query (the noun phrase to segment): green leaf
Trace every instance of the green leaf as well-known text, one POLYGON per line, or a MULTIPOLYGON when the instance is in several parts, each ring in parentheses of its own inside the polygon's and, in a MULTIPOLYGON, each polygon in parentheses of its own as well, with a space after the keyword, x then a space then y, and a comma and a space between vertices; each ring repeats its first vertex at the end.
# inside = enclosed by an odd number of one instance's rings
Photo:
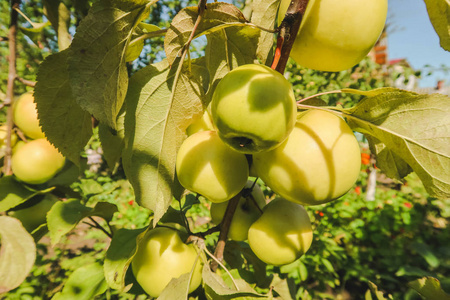
POLYGON ((40 66, 37 76, 37 82, 34 93, 36 103, 41 126, 48 139, 58 148, 63 155, 77 165, 79 165, 80 153, 92 135, 92 123, 90 114, 83 110, 76 102, 71 91, 67 69, 67 60, 71 50, 66 50, 61 52, 48 56, 40 66))
POLYGON ((444 292, 439 281, 435 278, 431 277, 425 277, 409 282, 407 285, 416 291, 427 300, 450 300, 450 295, 444 292))
POLYGON ((144 46, 144 39, 141 37, 146 33, 161 30, 158 26, 150 24, 142 23, 140 23, 135 29, 135 31, 132 36, 132 38, 127 47, 126 56, 126 62, 130 62, 138 58, 142 51, 144 46))
POLYGON ((104 270, 105 278, 109 286, 122 292, 128 291, 132 286, 125 286, 125 276, 132 259, 137 251, 137 241, 138 237, 142 237, 145 232, 146 228, 132 230, 128 229, 120 229, 116 232, 106 253, 106 258, 104 264, 104 270))
POLYGON ((177 278, 173 278, 169 283, 164 289, 161 294, 157 299, 158 300, 184 300, 188 299, 188 294, 190 274, 186 273, 177 278))
POLYGON ((69 60, 69 75, 73 94, 78 104, 84 109, 91 113, 96 118, 114 129, 116 125, 116 119, 125 98, 128 82, 128 74, 126 66, 126 49, 135 28, 148 13, 150 8, 158 0, 102 0, 93 4, 88 14, 77 28, 77 32, 70 47, 72 51, 69 60))
POLYGON ((217 84, 228 72, 241 65, 255 63, 259 34, 260 36, 260 30, 249 26, 241 28, 235 27, 222 29, 208 35, 207 38, 207 45, 205 51, 206 65, 210 75, 210 88, 208 92, 209 98, 211 98, 217 84))
POLYGON ((376 298, 374 299, 381 300, 388 300, 384 297, 383 292, 379 291, 377 286, 373 283, 369 281, 368 283, 370 291, 368 291, 368 296, 366 295, 366 299, 367 299, 373 299, 370 293, 371 291, 375 296, 376 298), (367 297, 369 296, 369 298, 367 297))
POLYGON ((38 45, 41 40, 43 35, 43 31, 46 27, 50 25, 49 21, 41 23, 31 23, 32 27, 26 27, 20 26, 19 28, 21 32, 25 35, 31 40, 32 40, 34 44, 38 45))
POLYGON ((203 278, 205 293, 207 298, 213 300, 239 299, 244 300, 244 299, 248 300, 253 299, 268 298, 268 296, 257 293, 245 280, 241 279, 236 279, 234 280, 237 286, 237 287, 233 285, 232 287, 227 286, 223 279, 217 274, 212 272, 210 268, 209 264, 205 264, 203 268, 202 278, 203 278))
POLYGON ((439 260, 432 251, 429 246, 423 243, 419 243, 417 242, 412 244, 412 248, 421 255, 432 268, 435 268, 439 266, 440 262, 439 260))
MULTIPOLYGON (((198 14, 198 8, 196 7, 187 7, 183 9, 174 17, 164 40, 164 47, 169 64, 172 65, 182 49, 188 41, 194 29, 198 14)), ((238 8, 231 4, 220 2, 207 4, 203 14, 201 22, 195 31, 194 38, 222 29, 232 26, 244 26, 247 22, 241 11, 238 8)))
POLYGON ((118 212, 118 210, 117 205, 107 202, 97 202, 92 212, 92 216, 93 215, 101 217, 107 221, 111 221, 113 218, 114 213, 118 212))
POLYGON ((82 300, 90 300, 95 298, 95 296, 99 295, 104 293, 108 287, 104 277, 103 268, 100 263, 94 263, 78 268, 72 273, 67 280, 61 293, 51 299, 56 300, 69 300, 73 299, 82 300))
POLYGON ((69 47, 72 40, 72 37, 69 32, 71 14, 70 11, 64 3, 60 0, 43 0, 44 8, 44 13, 51 23, 54 29, 57 34, 59 51, 61 51, 69 47))
POLYGON ((272 288, 280 297, 278 297, 274 299, 289 300, 293 300, 296 298, 293 295, 291 287, 289 285, 288 279, 281 279, 278 274, 275 273, 272 281, 270 285, 272 288))
MULTIPOLYGON (((257 25, 262 28, 269 29, 274 29, 275 25, 275 22, 278 11, 280 0, 253 0, 252 4, 253 10, 251 18, 251 22, 257 25)), ((275 40, 274 38, 274 34, 266 31, 261 31, 259 39, 257 51, 257 56, 263 64, 271 61, 273 54, 273 48, 275 40)))
POLYGON ((61 237, 69 232, 84 218, 92 214, 93 209, 85 206, 77 199, 71 199, 64 202, 58 202, 52 206, 51 210, 47 214, 47 225, 50 233, 50 237, 52 245, 58 243, 61 237))
POLYGON ((15 180, 13 176, 6 176, 0 178, 0 212, 3 212, 15 207, 36 195, 37 193, 28 189, 23 185, 15 180))
POLYGON ((425 2, 430 20, 436 32, 439 36, 440 40, 440 45, 444 50, 450 51, 450 3, 448 0, 444 1, 440 0, 423 0, 425 2))
POLYGON ((0 238, 1 242, 0 249, 0 294, 7 292, 17 287, 26 279, 34 264, 36 257, 36 248, 35 243, 32 237, 25 229, 17 219, 5 216, 0 216, 0 238))
POLYGON ((120 161, 121 156, 124 148, 124 132, 125 110, 125 105, 124 105, 121 112, 118 117, 117 122, 117 130, 113 130, 108 126, 102 123, 99 124, 99 136, 102 146, 103 154, 108 165, 111 170, 115 170, 115 168, 120 161))
POLYGON ((384 172, 397 179, 402 179, 412 170, 419 176, 430 195, 436 197, 446 198, 450 197, 450 147, 450 120, 449 115, 450 105, 450 98, 441 94, 423 95, 391 88, 384 88, 371 91, 367 93, 353 90, 342 90, 346 92, 360 94, 368 96, 352 108, 344 110, 349 124, 353 130, 361 132, 367 136, 371 144, 371 148, 377 156, 377 166, 384 172))
POLYGON ((202 113, 204 105, 201 100, 204 99, 202 86, 188 73, 177 74, 177 67, 170 68, 166 60, 156 64, 148 66, 135 73, 131 79, 126 101, 127 111, 125 118, 125 130, 126 142, 123 157, 124 168, 127 176, 133 186, 137 202, 141 205, 152 210, 154 214, 154 222, 158 222, 169 206, 174 196, 179 198, 183 190, 176 179, 175 174, 175 166, 177 150, 186 136, 185 131, 192 118, 199 117, 202 113))

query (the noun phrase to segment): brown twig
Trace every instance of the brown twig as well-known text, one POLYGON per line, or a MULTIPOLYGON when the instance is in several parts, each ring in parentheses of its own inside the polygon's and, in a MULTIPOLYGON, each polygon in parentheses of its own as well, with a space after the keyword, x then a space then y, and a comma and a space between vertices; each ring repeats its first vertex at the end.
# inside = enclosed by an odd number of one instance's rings
POLYGON ((100 230, 104 232, 108 237, 112 239, 113 235, 109 232, 102 226, 92 217, 88 217, 89 219, 90 220, 96 225, 94 226, 91 225, 91 226, 100 230))
POLYGON ((18 76, 17 75, 15 79, 21 83, 27 86, 31 87, 35 87, 36 83, 35 81, 28 80, 20 77, 18 76))
MULTIPOLYGON (((221 229, 216 247, 214 254, 218 261, 223 262, 223 257, 225 246, 228 236, 228 234, 232 219, 238 205, 240 199, 242 195, 242 191, 230 200, 229 201, 222 221, 220 225, 221 229)), ((211 264, 211 269, 214 273, 218 267, 218 263, 214 260, 211 264)))
MULTIPOLYGON (((282 22, 280 26, 280 32, 278 37, 277 50, 279 49, 279 56, 279 60, 274 69, 283 74, 289 58, 289 55, 301 24, 306 8, 308 4, 309 0, 292 0, 287 10, 285 17, 282 22)), ((276 56, 275 59, 278 59, 276 56)))
POLYGON ((9 54, 8 61, 9 67, 6 94, 5 100, 5 104, 8 105, 6 126, 7 126, 6 146, 4 160, 4 168, 3 170, 5 175, 12 175, 11 164, 12 149, 11 138, 13 125, 13 112, 14 90, 14 83, 16 76, 16 54, 17 48, 16 43, 16 39, 18 23, 18 15, 17 10, 20 4, 21 0, 12 0, 11 3, 10 20, 8 37, 9 41, 9 54))

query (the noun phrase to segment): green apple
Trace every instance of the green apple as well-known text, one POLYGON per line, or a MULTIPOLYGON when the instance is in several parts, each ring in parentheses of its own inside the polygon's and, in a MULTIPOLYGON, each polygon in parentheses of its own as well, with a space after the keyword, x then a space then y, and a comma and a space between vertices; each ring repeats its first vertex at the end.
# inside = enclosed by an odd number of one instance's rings
POLYGON ((239 193, 246 184, 249 172, 246 158, 244 154, 235 151, 225 144, 224 144, 215 131, 200 131, 188 137, 182 144, 177 154, 176 165, 176 170, 178 179, 182 186, 189 190, 200 194, 213 202, 223 202, 228 200, 239 193))
POLYGON ((202 278, 202 260, 199 256, 193 244, 184 244, 177 231, 173 229, 165 227, 158 227, 148 231, 139 243, 137 252, 131 263, 133 273, 137 281, 147 294, 153 297, 157 298, 173 278, 177 278, 184 274, 189 273, 194 269, 190 283, 189 292, 193 291, 200 285, 202 278))
POLYGON ((63 167, 65 162, 65 158, 58 151, 47 139, 36 139, 27 143, 16 150, 12 157, 12 170, 14 175, 20 180, 26 183, 33 184, 40 184, 44 183, 56 175, 63 167))
POLYGON ((33 139, 45 138, 45 136, 41 129, 39 125, 38 113, 37 112, 36 105, 34 101, 34 96, 30 93, 26 93, 18 98, 14 106, 14 122, 19 129, 27 136, 33 139))
MULTIPOLYGON (((6 125, 2 125, 1 127, 0 125, 0 158, 4 156, 5 154, 6 147, 7 131, 7 127, 6 125)), ((12 131, 11 138, 11 147, 14 147, 17 141, 17 135, 13 132, 12 131)))
MULTIPOLYGON (((2 125, 1 127, 0 125, 0 148, 4 147, 6 145, 7 131, 7 127, 6 125, 2 125)), ((17 141, 17 135, 13 132, 12 131, 11 138, 11 145, 13 148, 17 141)))
MULTIPOLYGON (((44 198, 36 204, 19 210, 9 212, 9 215, 16 218, 20 220, 25 229, 29 232, 33 232, 36 229, 41 225, 47 222, 46 217, 47 213, 55 203, 59 201, 57 197, 51 194, 46 194, 44 198)), ((27 201, 33 201, 31 199, 27 201)))
MULTIPOLYGON (((238 241, 243 241, 247 239, 249 227, 260 217, 262 208, 266 205, 265 196, 260 187, 252 181, 247 181, 243 195, 240 199, 236 210, 229 228, 228 237, 233 240, 238 241)), ((210 210, 212 221, 216 224, 220 224, 224 216, 229 201, 225 202, 219 203, 212 203, 210 210)))
POLYGON ((296 102, 291 85, 281 74, 263 65, 247 64, 236 68, 223 77, 215 89, 211 103, 211 109, 213 122, 222 140, 237 151, 250 154, 273 149, 286 139, 294 126, 296 118, 296 102))
POLYGON ((351 129, 343 119, 329 112, 318 110, 311 110, 301 116, 289 137, 282 145, 274 150, 254 155, 253 160, 257 173, 264 182, 275 192, 286 199, 306 205, 313 205, 325 203, 335 199, 346 193, 354 184, 359 176, 361 160, 359 144, 351 129))
POLYGON ((187 135, 189 136, 197 132, 202 131, 209 131, 214 130, 214 128, 210 114, 207 109, 205 111, 201 118, 197 120, 196 120, 191 124, 188 127, 186 131, 187 135))
POLYGON ((268 264, 277 265, 283 265, 288 264, 296 260, 304 254, 308 250, 311 245, 313 236, 311 223, 308 215, 303 206, 281 198, 277 198, 266 205, 260 218, 251 225, 248 234, 248 238, 250 247, 257 257, 268 264))
MULTIPOLYGON (((290 56, 299 64, 304 67, 324 71, 340 71, 348 69, 359 63, 370 51, 378 39, 384 27, 387 14, 388 0, 348 0, 344 1, 328 0, 310 0, 301 24, 298 34, 291 51, 290 56)), ((283 19, 291 0, 282 0, 279 9, 278 18, 279 24, 283 19)))

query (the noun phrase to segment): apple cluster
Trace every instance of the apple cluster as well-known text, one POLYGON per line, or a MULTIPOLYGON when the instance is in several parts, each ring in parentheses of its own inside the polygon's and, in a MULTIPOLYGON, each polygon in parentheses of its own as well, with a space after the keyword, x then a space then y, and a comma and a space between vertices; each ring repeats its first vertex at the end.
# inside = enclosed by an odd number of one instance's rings
MULTIPOLYGON (((11 168, 14 175, 9 178, 10 184, 7 186, 11 194, 22 195, 29 195, 26 189, 20 182, 33 185, 44 184, 56 175, 63 167, 65 163, 65 159, 61 153, 47 140, 39 125, 38 115, 34 98, 32 93, 24 93, 14 102, 13 113, 14 124, 22 134, 23 139, 19 139, 14 130, 11 135, 11 145, 12 149, 11 168)), ((45 194, 45 196, 36 196, 30 199, 24 204, 7 213, 15 217, 21 221, 26 230, 32 232, 42 224, 46 222, 46 213, 59 199, 51 194, 45 194)), ((6 124, 0 127, 0 158, 5 154, 7 131, 6 124)))
POLYGON ((12 158, 11 165, 14 176, 19 180, 28 184, 41 184, 46 182, 55 176, 63 167, 65 163, 65 159, 62 155, 46 138, 39 125, 38 114, 32 93, 25 93, 16 100, 14 106, 14 122, 17 127, 26 137, 26 141, 21 140, 17 142, 17 135, 15 134, 11 137, 12 151, 12 158))
MULTIPOLYGON (((338 198, 347 192, 356 181, 360 170, 360 152, 359 145, 352 131, 343 119, 325 110, 317 109, 298 113, 292 86, 281 74, 263 65, 247 64, 232 70, 217 85, 210 105, 201 118, 190 125, 186 132, 188 136, 179 149, 176 161, 176 171, 179 182, 187 189, 203 196, 211 201, 211 219, 216 224, 222 223, 230 198, 239 197, 238 204, 228 231, 228 238, 238 241, 247 241, 256 256, 266 263, 278 266, 288 264, 298 259, 310 248, 313 237, 311 222, 304 206, 323 204, 338 198), (259 178, 279 196, 266 204, 266 197, 255 180, 249 180, 249 176, 259 178)), ((341 71, 353 67, 367 55, 383 30, 387 12, 387 0, 351 0, 345 1, 323 0, 310 0, 298 33, 290 55, 296 62, 304 67, 324 71, 341 71)), ((147 232, 139 244, 137 253, 132 262, 133 273, 140 284, 149 295, 157 298, 172 279, 192 271, 189 292, 195 290, 201 283, 201 268, 195 248, 181 240, 178 232, 168 228, 155 228, 147 232)), ((291 0, 281 0, 278 17, 280 25, 290 4, 291 0)))
POLYGON ((248 240, 250 247, 261 260, 271 265, 283 265, 295 261, 309 249, 312 241, 312 227, 304 206, 323 204, 338 198, 347 192, 356 181, 360 170, 360 152, 359 145, 352 131, 343 118, 324 110, 317 109, 298 113, 295 98, 290 84, 281 74, 263 65, 251 64, 241 66, 228 73, 218 84, 212 98, 211 104, 202 117, 187 129, 188 137, 182 144, 177 155, 176 170, 179 182, 187 189, 211 200, 211 215, 213 223, 220 224, 224 216, 228 201, 236 195, 240 195, 239 203, 229 229, 228 238, 239 241, 248 240), (280 197, 266 204, 266 199, 259 186, 249 179, 250 175, 259 178, 280 197))

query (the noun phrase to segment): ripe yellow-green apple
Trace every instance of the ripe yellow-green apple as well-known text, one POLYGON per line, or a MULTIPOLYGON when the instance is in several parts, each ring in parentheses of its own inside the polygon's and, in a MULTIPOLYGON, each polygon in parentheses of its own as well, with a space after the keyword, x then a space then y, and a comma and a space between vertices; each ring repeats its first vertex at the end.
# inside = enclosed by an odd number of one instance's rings
POLYGON ((26 183, 33 184, 40 184, 44 183, 56 175, 63 167, 66 159, 58 151, 47 139, 37 139, 29 142, 19 148, 12 156, 12 170, 14 175, 20 180, 26 183))
POLYGON ((290 83, 279 73, 263 65, 249 64, 240 66, 230 72, 221 79, 214 92, 211 103, 211 108, 213 123, 223 141, 239 152, 250 154, 273 149, 286 139, 294 126, 296 117, 296 104, 294 94, 290 83))
MULTIPOLYGON (((265 197, 260 187, 252 181, 247 181, 243 195, 240 199, 229 228, 228 236, 231 240, 240 241, 247 240, 248 235, 248 231, 251 225, 260 217, 262 209, 266 205, 265 197)), ((220 224, 222 221, 229 201, 219 203, 212 203, 210 210, 212 221, 216 224, 220 224)))
POLYGON ((361 159, 359 145, 351 129, 343 119, 329 112, 318 110, 312 110, 305 113, 298 120, 294 129, 286 141, 274 150, 254 155, 253 160, 257 173, 264 182, 275 192, 286 199, 306 205, 313 205, 325 203, 344 195, 353 185, 359 176, 361 159))
POLYGON ((214 130, 214 128, 210 114, 207 109, 205 111, 201 118, 197 120, 196 120, 191 124, 188 127, 186 131, 187 135, 189 136, 197 132, 202 131, 209 131, 214 130))
POLYGON ((283 265, 288 264, 296 260, 304 254, 308 250, 311 245, 313 236, 311 223, 308 214, 302 205, 280 198, 277 198, 266 205, 260 218, 251 225, 248 234, 248 239, 250 247, 257 257, 268 264, 277 265, 283 265))
MULTIPOLYGON (((41 225, 47 222, 46 217, 47 213, 55 203, 59 201, 57 197, 51 194, 46 194, 45 197, 36 204, 19 210, 9 212, 9 215, 16 218, 20 220, 25 229, 29 232, 33 232, 36 229, 41 225)), ((27 201, 33 201, 31 199, 27 201)))
MULTIPOLYGON (((359 63, 370 51, 380 36, 385 24, 388 6, 388 0, 347 0, 343 1, 329 0, 310 0, 306 10, 290 55, 297 63, 304 67, 324 71, 340 71, 348 69, 359 63)), ((280 6, 278 14, 278 23, 282 22, 291 0, 282 0, 280 6)))
POLYGON ((239 193, 246 184, 249 172, 246 158, 244 154, 235 151, 225 144, 223 142, 215 131, 200 131, 190 136, 182 143, 177 154, 176 165, 176 171, 178 179, 182 186, 189 190, 200 194, 213 202, 223 202, 228 200, 239 193))
POLYGON ((30 93, 25 93, 18 98, 14 106, 14 122, 19 129, 27 136, 33 139, 45 138, 45 136, 41 129, 39 125, 38 113, 37 112, 36 105, 34 101, 34 96, 30 93))
POLYGON ((184 274, 189 273, 193 270, 189 288, 189 292, 192 292, 200 285, 202 277, 202 260, 199 256, 193 244, 184 244, 176 230, 165 227, 157 227, 146 232, 143 238, 139 243, 137 252, 131 263, 133 273, 137 281, 146 293, 153 297, 157 298, 173 278, 177 278, 184 274))

